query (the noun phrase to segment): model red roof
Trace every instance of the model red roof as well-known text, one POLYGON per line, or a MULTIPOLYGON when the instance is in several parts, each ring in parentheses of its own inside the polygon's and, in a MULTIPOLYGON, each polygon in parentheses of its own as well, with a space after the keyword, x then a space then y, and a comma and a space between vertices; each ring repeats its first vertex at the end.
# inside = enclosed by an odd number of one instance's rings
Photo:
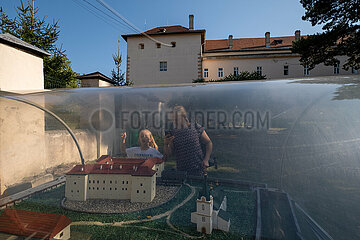
MULTIPOLYGON (((295 36, 285 36, 283 37, 271 37, 270 40, 270 47, 266 47, 265 44, 265 38, 245 38, 233 39, 233 47, 231 50, 252 49, 274 49, 279 48, 290 47, 292 46, 292 42, 295 40, 295 36)), ((230 50, 229 47, 229 39, 223 39, 219 40, 206 40, 205 43, 205 51, 228 50, 230 50)))
POLYGON ((128 174, 134 176, 152 176, 157 172, 152 169, 155 164, 159 164, 163 162, 163 160, 159 158, 140 159, 122 158, 112 158, 106 155, 101 156, 96 164, 77 165, 66 174, 71 175, 76 175, 99 174, 128 174))
POLYGON ((14 209, 5 209, 3 213, 0 216, 0 232, 21 236, 28 236, 32 235, 33 238, 51 239, 55 236, 71 223, 70 219, 62 215, 45 213, 41 213, 22 210, 14 209))

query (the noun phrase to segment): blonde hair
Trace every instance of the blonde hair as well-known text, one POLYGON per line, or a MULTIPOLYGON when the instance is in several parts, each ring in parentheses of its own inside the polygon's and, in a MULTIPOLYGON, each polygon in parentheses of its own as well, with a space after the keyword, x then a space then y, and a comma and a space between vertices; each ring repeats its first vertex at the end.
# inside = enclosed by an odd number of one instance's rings
POLYGON ((150 135, 150 143, 149 145, 157 150, 158 150, 158 146, 155 141, 153 136, 150 130, 146 129, 143 129, 139 131, 138 141, 137 142, 139 146, 141 143, 140 137, 142 132, 147 131, 150 135))
POLYGON ((187 113, 184 107, 180 105, 178 105, 173 108, 173 112, 177 113, 178 114, 184 118, 187 123, 189 123, 188 116, 187 118, 187 113))

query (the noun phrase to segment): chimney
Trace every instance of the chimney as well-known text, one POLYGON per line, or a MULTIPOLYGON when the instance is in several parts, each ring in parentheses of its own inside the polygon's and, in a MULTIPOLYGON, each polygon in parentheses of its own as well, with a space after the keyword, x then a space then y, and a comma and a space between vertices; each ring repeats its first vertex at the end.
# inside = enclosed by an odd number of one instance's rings
POLYGON ((229 49, 232 49, 233 47, 233 35, 229 35, 229 39, 228 37, 229 41, 229 49))
POLYGON ((122 169, 122 165, 120 165, 119 168, 122 169))
POLYGON ((81 172, 85 171, 84 170, 83 166, 82 168, 81 166, 81 172))
POLYGON ((102 169, 102 165, 100 165, 100 169, 102 169))
POLYGON ((296 30, 295 33, 295 41, 301 40, 300 39, 300 32, 301 34, 300 30, 296 30))
POLYGON ((194 15, 190 14, 192 15, 189 15, 189 30, 194 30, 194 15))
POLYGON ((110 170, 114 169, 113 168, 113 165, 110 165, 110 170))
POLYGON ((270 32, 266 32, 265 35, 265 45, 266 47, 270 47, 270 32))

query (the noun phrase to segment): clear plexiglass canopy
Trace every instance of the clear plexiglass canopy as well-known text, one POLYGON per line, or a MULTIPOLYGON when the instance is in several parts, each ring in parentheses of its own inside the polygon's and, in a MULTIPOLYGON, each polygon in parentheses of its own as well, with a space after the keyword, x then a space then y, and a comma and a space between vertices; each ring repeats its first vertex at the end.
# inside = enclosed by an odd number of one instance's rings
MULTIPOLYGON (((218 187, 227 195, 227 211, 231 223, 229 232, 221 233, 221 238, 243 239, 258 237, 277 239, 360 239, 359 217, 360 210, 360 76, 341 76, 270 81, 254 81, 231 83, 149 87, 121 87, 56 90, 24 95, 16 95, 2 92, 0 97, 1 179, 2 192, 14 185, 31 181, 33 176, 62 176, 76 164, 81 164, 81 158, 74 140, 61 122, 52 115, 59 117, 71 130, 80 147, 85 163, 90 164, 103 155, 114 157, 124 157, 121 148, 121 136, 126 133, 126 148, 139 146, 139 130, 146 128, 151 131, 160 153, 164 154, 164 135, 173 128, 173 110, 175 106, 183 106, 190 123, 196 123, 204 129, 212 143, 210 162, 216 164, 207 169, 208 183, 215 196, 218 187), (33 103, 47 111, 27 103, 33 103)), ((170 219, 171 223, 177 230, 171 228, 162 233, 156 230, 168 226, 165 220, 153 220, 158 223, 151 225, 153 232, 147 234, 185 239, 186 234, 197 237, 196 224, 191 222, 191 212, 196 210, 196 200, 204 187, 200 177, 197 182, 189 177, 185 182, 196 189, 196 194, 188 203, 189 208, 179 208, 170 219)), ((26 201, 46 206, 42 211, 66 214, 73 222, 80 221, 75 212, 63 209, 57 201, 51 204, 52 194, 43 196, 50 201, 25 200, 18 207, 31 211, 31 204, 25 205, 26 201), (60 210, 52 211, 50 206, 60 210)), ((71 228, 71 234, 91 234, 95 239, 98 233, 94 226, 71 228)), ((175 153, 165 160, 165 170, 177 169, 175 153)), ((100 221, 115 222, 116 215, 110 215, 108 220, 103 214, 100 221)), ((206 237, 216 239, 220 236, 217 229, 206 237)), ((145 213, 154 216, 162 212, 155 205, 156 211, 145 213)), ((139 217, 122 214, 127 220, 139 217)), ((136 228, 133 232, 141 233, 146 229, 136 228)), ((182 197, 176 195, 172 201, 182 197)), ((63 187, 59 193, 64 195, 63 187)), ((204 145, 201 151, 206 152, 204 145)))

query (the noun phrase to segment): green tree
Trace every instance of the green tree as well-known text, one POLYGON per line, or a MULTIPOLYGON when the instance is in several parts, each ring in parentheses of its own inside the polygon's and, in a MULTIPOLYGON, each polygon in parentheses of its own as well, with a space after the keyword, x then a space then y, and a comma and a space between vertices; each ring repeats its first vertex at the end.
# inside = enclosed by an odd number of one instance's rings
POLYGON ((303 20, 310 21, 313 26, 318 25, 322 25, 323 33, 314 34, 293 43, 293 52, 301 54, 301 61, 303 65, 308 65, 310 69, 321 63, 325 63, 325 65, 332 65, 339 63, 338 56, 347 56, 348 58, 343 67, 346 71, 351 67, 358 69, 360 68, 360 0, 300 0, 301 3, 305 10, 305 14, 302 18, 303 20))
POLYGON ((52 56, 44 58, 44 72, 45 88, 54 87, 78 87, 79 85, 76 76, 79 76, 71 68, 71 63, 67 57, 64 50, 55 46, 60 33, 59 28, 58 21, 54 21, 51 24, 46 22, 46 17, 40 19, 38 16, 38 8, 33 8, 29 1, 25 6, 22 0, 20 1, 21 5, 16 8, 17 16, 13 20, 4 12, 2 8, 0 10, 0 30, 4 33, 9 33, 26 42, 52 54, 52 56))
POLYGON ((121 68, 122 58, 122 54, 120 54, 120 39, 118 39, 118 49, 117 53, 113 54, 112 56, 115 66, 115 67, 111 72, 111 77, 114 82, 115 82, 115 86, 131 85, 133 83, 129 82, 126 82, 126 80, 124 77, 124 72, 123 74, 120 68, 121 68))

